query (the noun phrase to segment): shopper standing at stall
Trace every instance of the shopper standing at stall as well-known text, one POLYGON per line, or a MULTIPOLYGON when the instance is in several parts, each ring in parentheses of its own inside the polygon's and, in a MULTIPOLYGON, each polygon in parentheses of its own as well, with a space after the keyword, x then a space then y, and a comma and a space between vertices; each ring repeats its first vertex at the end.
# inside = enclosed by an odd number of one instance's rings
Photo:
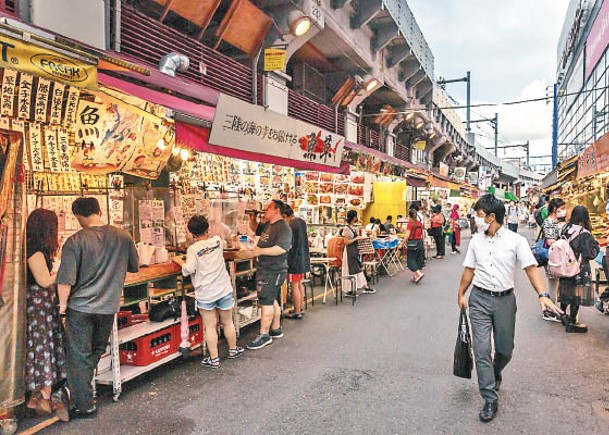
POLYGON ((310 257, 308 239, 308 231, 306 222, 302 219, 295 216, 293 210, 290 206, 286 205, 283 215, 292 230, 292 246, 288 254, 288 281, 291 285, 293 309, 286 317, 293 319, 303 319, 302 309, 304 298, 304 287, 302 281, 306 273, 310 272, 310 257))
POLYGON ((281 288, 285 281, 288 269, 287 256, 292 244, 292 232, 289 225, 282 217, 285 205, 281 200, 273 200, 266 206, 264 215, 269 224, 263 231, 254 250, 255 254, 258 258, 256 276, 258 299, 262 312, 260 324, 260 334, 246 347, 252 350, 259 349, 272 343, 274 338, 283 338, 283 331, 280 324, 281 310, 278 301, 281 288))
POLYGON ((588 331, 587 325, 578 322, 579 309, 585 288, 591 286, 591 272, 590 261, 596 258, 600 249, 598 243, 591 234, 592 229, 588 209, 583 206, 576 206, 571 212, 569 222, 561 229, 560 237, 568 240, 575 257, 580 259, 580 266, 579 273, 572 277, 559 277, 559 298, 561 310, 566 311, 569 307, 569 317, 563 317, 563 322, 568 333, 584 333, 588 331))
MULTIPOLYGON (((545 238, 546 244, 548 248, 560 238, 560 234, 565 221, 565 218, 567 213, 565 201, 560 198, 554 198, 549 202, 548 209, 548 215, 543 223, 540 236, 545 238)), ((557 302, 558 279, 550 271, 546 264, 545 269, 548 282, 548 289, 553 302, 557 302)), ((560 322, 560 319, 555 316, 553 312, 542 312, 542 320, 560 322)))
POLYGON ((514 201, 510 201, 507 212, 507 217, 508 227, 510 231, 517 232, 518 230, 518 208, 515 203, 514 201))
POLYGON ((56 273, 52 271, 52 262, 59 249, 58 236, 58 216, 52 211, 40 208, 33 211, 28 217, 26 225, 27 266, 26 317, 26 354, 25 377, 26 389, 31 395, 26 407, 36 410, 39 415, 51 414, 52 408, 56 409, 61 420, 68 420, 67 409, 60 401, 51 402, 52 388, 62 384, 66 378, 66 359, 64 349, 64 338, 56 298, 56 273))
POLYGON ((473 286, 469 299, 469 309, 479 390, 485 403, 479 415, 480 421, 489 422, 495 417, 498 405, 498 393, 502 380, 502 372, 511 359, 514 346, 514 338, 516 314, 516 301, 514 293, 514 278, 517 261, 525 271, 530 282, 538 294, 542 310, 551 310, 558 314, 563 314, 554 304, 545 289, 537 268, 537 264, 526 239, 504 227, 505 207, 500 200, 487 193, 478 201, 474 208, 477 213, 477 225, 480 232, 473 237, 468 247, 458 293, 458 305, 461 310, 468 309, 468 303, 464 297, 472 282, 473 286))
POLYGON ((182 267, 183 276, 192 276, 192 281, 195 291, 196 305, 201 315, 205 330, 204 338, 209 354, 201 363, 203 367, 212 368, 220 368, 218 349, 217 320, 220 319, 223 334, 229 344, 228 359, 234 359, 240 357, 245 350, 237 345, 236 332, 232 317, 234 304, 233 289, 226 267, 223 254, 224 243, 220 235, 210 236, 210 224, 204 216, 196 215, 189 220, 187 226, 195 241, 187 250, 186 262, 179 257, 174 257, 173 261, 182 267))
POLYGON ((450 216, 450 229, 451 233, 450 237, 451 247, 452 248, 451 253, 454 254, 460 254, 460 249, 459 251, 460 243, 460 236, 461 228, 458 221, 459 221, 460 217, 458 212, 459 206, 458 204, 454 204, 450 216))
POLYGON ((363 236, 359 236, 355 226, 358 221, 357 211, 353 210, 349 210, 346 215, 347 225, 340 231, 345 241, 345 249, 343 253, 342 272, 343 276, 353 276, 355 280, 356 289, 351 288, 351 281, 346 279, 343 290, 348 297, 354 297, 358 289, 363 288, 363 293, 372 294, 376 293, 375 289, 369 287, 366 277, 362 270, 362 266, 358 246, 358 240, 366 238, 363 236))
POLYGON ((413 272, 413 277, 411 281, 417 284, 422 280, 425 275, 422 271, 424 265, 425 255, 423 241, 424 226, 417 218, 417 212, 414 208, 409 211, 409 221, 406 232, 407 240, 407 265, 410 271, 413 272))
POLYGON ((442 205, 437 205, 432 208, 433 214, 431 224, 431 235, 434 239, 436 246, 436 255, 432 258, 440 259, 444 258, 445 252, 445 237, 444 232, 445 218, 442 212, 442 205))
POLYGON ((98 201, 94 198, 79 198, 72 204, 72 210, 82 229, 67 239, 62 250, 61 264, 57 277, 58 290, 60 303, 60 313, 66 315, 67 353, 67 364, 68 384, 75 407, 74 418, 90 418, 95 416, 97 411, 93 398, 92 379, 101 355, 105 352, 116 312, 118 311, 126 273, 138 271, 138 256, 133 239, 126 231, 104 223, 101 219, 101 213, 98 201))

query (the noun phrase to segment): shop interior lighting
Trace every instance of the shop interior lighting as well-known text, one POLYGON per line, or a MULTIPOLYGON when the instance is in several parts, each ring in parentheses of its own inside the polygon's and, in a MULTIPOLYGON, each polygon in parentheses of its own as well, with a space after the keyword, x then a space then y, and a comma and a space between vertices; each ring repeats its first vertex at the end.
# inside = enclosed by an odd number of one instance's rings
POLYGON ((410 112, 406 114, 404 119, 408 122, 409 121, 414 117, 414 112, 410 112))
POLYGON ((172 154, 173 156, 177 156, 180 155, 181 151, 181 148, 177 146, 175 146, 172 150, 172 154))
POLYGON ((420 128, 424 127, 425 124, 423 120, 419 120, 415 122, 414 126, 416 129, 420 129, 420 128))
POLYGON ((312 25, 312 21, 310 17, 305 15, 299 10, 294 10, 288 14, 288 20, 289 30, 292 35, 297 37, 305 35, 310 29, 312 25))
POLYGON ((157 147, 160 151, 164 151, 166 148, 166 144, 164 139, 162 138, 160 138, 157 143, 157 147))
POLYGON ((375 77, 370 74, 366 74, 363 79, 363 87, 365 91, 371 91, 378 87, 380 85, 380 81, 375 77))
POLYGON ((181 149, 180 154, 181 159, 184 161, 186 161, 190 159, 190 151, 186 149, 181 149))
POLYGON ((431 139, 432 139, 436 136, 436 132, 434 131, 431 132, 431 134, 430 132, 428 137, 431 139))

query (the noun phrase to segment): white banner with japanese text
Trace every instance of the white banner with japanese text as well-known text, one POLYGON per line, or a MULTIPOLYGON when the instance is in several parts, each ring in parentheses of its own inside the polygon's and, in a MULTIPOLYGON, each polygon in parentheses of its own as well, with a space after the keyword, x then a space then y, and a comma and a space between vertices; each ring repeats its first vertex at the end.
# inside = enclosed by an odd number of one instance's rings
POLYGON ((304 162, 314 163, 334 167, 339 167, 342 159, 344 146, 344 137, 334 134, 315 126, 263 108, 262 106, 253 105, 232 97, 222 94, 220 98, 216 109, 209 142, 210 144, 249 152, 257 153, 304 162))

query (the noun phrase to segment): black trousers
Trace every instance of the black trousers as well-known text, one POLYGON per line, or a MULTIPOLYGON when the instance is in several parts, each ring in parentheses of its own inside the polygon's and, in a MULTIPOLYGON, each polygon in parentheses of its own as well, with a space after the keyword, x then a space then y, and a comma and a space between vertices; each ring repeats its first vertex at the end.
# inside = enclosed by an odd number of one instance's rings
POLYGON ((69 309, 67 313, 66 324, 67 346, 67 364, 68 386, 76 409, 83 411, 88 411, 94 408, 93 390, 91 385, 96 367, 107 346, 113 323, 114 315, 84 313, 69 309))
POLYGON ((439 235, 434 235, 435 244, 436 244, 437 255, 440 256, 445 256, 445 249, 446 247, 445 236, 446 235, 443 234, 439 235))

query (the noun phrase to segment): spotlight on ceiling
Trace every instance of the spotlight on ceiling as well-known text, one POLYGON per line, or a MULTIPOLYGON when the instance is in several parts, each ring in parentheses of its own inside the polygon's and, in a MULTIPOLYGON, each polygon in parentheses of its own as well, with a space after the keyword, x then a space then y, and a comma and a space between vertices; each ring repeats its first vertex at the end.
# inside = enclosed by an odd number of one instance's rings
POLYGON ((410 112, 405 115, 405 121, 410 121, 414 116, 414 112, 410 112))
POLYGON ((305 35, 310 29, 312 24, 312 21, 310 17, 305 15, 299 10, 293 10, 288 15, 288 24, 290 32, 292 35, 297 37, 305 35))
POLYGON ((371 91, 378 87, 380 85, 380 81, 375 77, 370 74, 366 74, 362 80, 365 91, 371 91))
POLYGON ((434 131, 431 132, 431 134, 430 132, 428 137, 431 139, 432 139, 436 136, 436 132, 434 131))
POLYGON ((419 119, 415 122, 414 126, 416 129, 420 129, 420 128, 424 127, 425 123, 424 121, 419 119))

